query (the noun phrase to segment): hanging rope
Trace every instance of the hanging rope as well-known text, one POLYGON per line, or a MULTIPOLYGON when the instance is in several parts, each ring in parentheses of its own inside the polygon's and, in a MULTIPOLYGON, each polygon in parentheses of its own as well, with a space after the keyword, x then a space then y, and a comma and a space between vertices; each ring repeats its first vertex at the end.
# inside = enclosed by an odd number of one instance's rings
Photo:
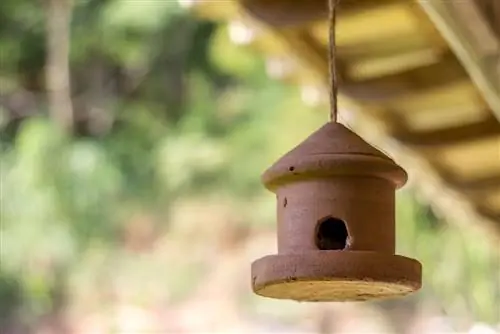
POLYGON ((336 62, 336 13, 337 7, 339 0, 328 0, 329 2, 329 52, 328 54, 329 62, 330 94, 330 118, 332 122, 337 122, 338 116, 338 106, 337 102, 338 84, 338 80, 336 62))

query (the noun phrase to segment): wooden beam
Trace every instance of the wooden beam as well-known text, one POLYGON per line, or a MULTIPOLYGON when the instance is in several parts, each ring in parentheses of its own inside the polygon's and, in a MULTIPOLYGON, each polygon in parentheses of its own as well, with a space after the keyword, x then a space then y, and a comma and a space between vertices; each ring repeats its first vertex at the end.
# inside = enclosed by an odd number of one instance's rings
MULTIPOLYGON (((462 66, 453 54, 449 53, 442 57, 440 62, 401 72, 377 78, 366 80, 355 80, 347 75, 347 63, 341 59, 337 60, 340 85, 339 92, 349 98, 356 99, 361 102, 378 102, 385 101, 403 96, 412 95, 463 80, 467 75, 462 66)), ((302 58, 306 60, 319 75, 325 78, 328 71, 327 48, 320 43, 305 30, 297 31, 283 30, 281 34, 287 42, 302 58)))
POLYGON ((484 25, 487 20, 485 16, 481 14, 474 1, 455 1, 427 0, 418 2, 423 8, 440 31, 463 64, 466 70, 471 78, 482 93, 485 99, 498 119, 500 120, 500 55, 499 40, 494 37, 484 25))
MULTIPOLYGON (((248 13, 258 19, 275 27, 292 27, 301 26, 308 23, 324 19, 327 17, 327 0, 239 0, 248 13)), ((343 13, 361 10, 368 10, 371 8, 402 2, 399 0, 343 0, 339 2, 339 11, 341 16, 343 13)))
POLYGON ((424 50, 435 50, 436 53, 443 54, 450 49, 446 46, 441 46, 428 45, 428 42, 418 38, 415 38, 411 35, 398 33, 396 30, 392 36, 381 39, 368 40, 362 43, 351 45, 337 45, 337 52, 338 56, 354 62, 360 60, 392 57, 396 55, 415 53, 424 50))
POLYGON ((479 205, 477 208, 478 213, 482 215, 487 218, 496 223, 497 223, 496 226, 500 231, 500 212, 495 211, 488 208, 482 207, 484 206, 479 205))
POLYGON ((445 176, 448 174, 442 171, 441 174, 448 184, 449 183, 454 188, 459 191, 472 193, 473 192, 477 193, 478 192, 492 189, 496 189, 500 188, 500 171, 499 173, 481 177, 469 180, 464 180, 453 177, 445 176))
POLYGON ((350 97, 358 100, 362 102, 368 102, 385 101, 403 96, 414 95, 423 91, 427 91, 462 80, 467 76, 462 67, 453 55, 449 54, 439 62, 377 78, 359 81, 351 78, 344 78, 340 91, 350 97))
POLYGON ((500 123, 492 116, 486 119, 476 122, 470 124, 466 124, 443 129, 435 130, 412 132, 394 132, 393 134, 394 138, 400 141, 404 144, 419 148, 425 148, 459 144, 464 142, 495 137, 500 137, 500 123))
POLYGON ((500 1, 496 0, 475 0, 476 3, 479 9, 487 20, 491 27, 500 39, 500 1))

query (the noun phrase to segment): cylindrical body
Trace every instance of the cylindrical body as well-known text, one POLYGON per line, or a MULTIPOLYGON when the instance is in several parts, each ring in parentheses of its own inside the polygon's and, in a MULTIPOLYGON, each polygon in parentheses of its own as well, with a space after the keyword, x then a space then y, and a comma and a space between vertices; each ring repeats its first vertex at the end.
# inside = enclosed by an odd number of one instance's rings
POLYGON ((395 254, 395 185, 384 179, 373 177, 359 177, 339 176, 330 178, 299 180, 284 185, 277 189, 278 213, 278 253, 283 254, 319 250, 315 241, 315 236, 319 223, 328 216, 344 221, 348 232, 348 240, 346 250, 367 251, 374 251, 389 254, 395 254))

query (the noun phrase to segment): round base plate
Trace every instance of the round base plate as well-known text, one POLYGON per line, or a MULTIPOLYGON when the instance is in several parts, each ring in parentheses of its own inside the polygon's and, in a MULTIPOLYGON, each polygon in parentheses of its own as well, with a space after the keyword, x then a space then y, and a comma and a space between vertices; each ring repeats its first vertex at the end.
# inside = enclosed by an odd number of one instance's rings
POLYGON ((252 265, 252 287, 255 293, 262 296, 279 299, 289 299, 299 301, 359 301, 403 296, 418 290, 421 286, 422 267, 418 261, 402 256, 360 251, 313 251, 308 253, 296 254, 270 255, 257 260, 252 265))

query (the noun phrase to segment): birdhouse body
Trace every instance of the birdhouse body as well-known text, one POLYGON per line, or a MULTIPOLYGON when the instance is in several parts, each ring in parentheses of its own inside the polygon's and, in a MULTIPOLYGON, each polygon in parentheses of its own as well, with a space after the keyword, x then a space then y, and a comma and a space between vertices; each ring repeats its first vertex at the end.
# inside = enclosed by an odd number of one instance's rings
POLYGON ((384 154, 371 146, 341 124, 328 123, 283 157, 263 174, 263 181, 267 188, 277 194, 278 242, 278 254, 265 257, 255 261, 252 267, 253 288, 256 293, 268 297, 285 299, 334 301, 339 300, 361 300, 405 294, 420 288, 421 267, 418 262, 395 254, 395 190, 405 184, 407 177, 405 171, 384 154))
POLYGON ((394 254, 395 250, 395 187, 388 181, 380 178, 361 176, 341 176, 323 177, 317 180, 299 180, 283 186, 277 190, 278 232, 278 253, 299 253, 308 250, 318 250, 317 242, 318 224, 330 218, 337 219, 345 224, 348 235, 345 241, 346 246, 339 249, 371 251, 394 254))

